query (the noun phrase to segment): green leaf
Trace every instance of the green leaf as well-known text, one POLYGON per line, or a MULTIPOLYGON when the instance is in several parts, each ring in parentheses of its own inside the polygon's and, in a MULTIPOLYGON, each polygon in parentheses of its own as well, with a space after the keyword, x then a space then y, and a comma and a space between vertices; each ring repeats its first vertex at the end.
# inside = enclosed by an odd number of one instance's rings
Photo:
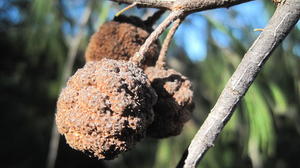
POLYGON ((281 90, 276 84, 272 83, 270 84, 270 88, 274 101, 274 103, 272 108, 273 108, 275 113, 281 115, 286 114, 288 105, 287 104, 286 98, 282 91, 281 90))

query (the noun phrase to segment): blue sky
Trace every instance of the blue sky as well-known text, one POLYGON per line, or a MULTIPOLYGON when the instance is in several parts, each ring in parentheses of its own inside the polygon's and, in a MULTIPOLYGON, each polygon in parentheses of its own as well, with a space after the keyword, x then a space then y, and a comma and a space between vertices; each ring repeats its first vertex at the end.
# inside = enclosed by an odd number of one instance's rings
MULTIPOLYGON (((229 9, 217 9, 193 14, 188 17, 189 22, 182 25, 179 29, 175 37, 177 43, 183 47, 184 47, 189 57, 193 60, 203 60, 206 56, 206 51, 207 45, 205 33, 207 33, 207 17, 212 19, 227 28, 231 30, 233 34, 237 39, 242 40, 242 34, 241 29, 246 25, 251 25, 251 27, 246 27, 251 35, 253 35, 253 38, 259 34, 253 31, 254 28, 263 28, 267 23, 268 19, 267 14, 264 10, 263 2, 259 1, 253 1, 248 3, 235 6, 229 9), (229 14, 233 12, 237 12, 236 19, 231 19, 229 14), (261 11, 263 12, 256 12, 261 11)), ((213 29, 212 34, 213 38, 220 47, 228 47, 230 39, 225 33, 217 29, 213 29)))

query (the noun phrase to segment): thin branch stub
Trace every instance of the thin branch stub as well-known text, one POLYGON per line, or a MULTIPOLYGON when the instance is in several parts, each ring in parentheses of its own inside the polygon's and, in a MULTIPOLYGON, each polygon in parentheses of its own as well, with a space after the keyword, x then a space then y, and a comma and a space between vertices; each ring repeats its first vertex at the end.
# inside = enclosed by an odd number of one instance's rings
POLYGON ((119 16, 126 11, 134 7, 139 3, 135 2, 130 5, 126 7, 120 11, 114 16, 118 17, 119 16))

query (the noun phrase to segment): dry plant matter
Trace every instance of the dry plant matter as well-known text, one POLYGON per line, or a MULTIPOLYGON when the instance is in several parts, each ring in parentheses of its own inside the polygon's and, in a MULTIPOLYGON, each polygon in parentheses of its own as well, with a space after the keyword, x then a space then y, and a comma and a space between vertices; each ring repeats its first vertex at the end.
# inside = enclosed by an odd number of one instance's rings
MULTIPOLYGON (((149 34, 152 29, 145 26, 144 23, 148 25, 156 20, 156 16, 163 14, 161 10, 145 21, 145 22, 135 17, 118 16, 114 21, 106 23, 92 38, 88 46, 86 53, 87 64, 83 68, 78 70, 69 80, 66 87, 62 91, 59 97, 57 104, 56 122, 59 132, 64 135, 69 145, 73 148, 90 154, 101 159, 114 159, 120 152, 125 152, 134 146, 136 142, 140 141, 147 132, 147 135, 157 138, 161 138, 176 135, 180 133, 184 124, 189 118, 193 107, 191 86, 190 82, 183 76, 173 70, 166 70, 148 66, 155 65, 159 51, 156 47, 152 55, 146 54, 142 56, 146 59, 140 59, 140 62, 132 62, 129 60, 139 48, 149 34), (150 82, 142 70, 136 65, 149 69, 147 76, 152 78, 150 82), (160 103, 156 103, 157 101, 156 92, 160 93, 160 103), (155 119, 153 112, 154 104, 156 108, 155 119), (165 120, 168 120, 168 126, 164 126, 165 120), (161 109, 168 110, 164 115, 161 109), (146 60, 150 57, 149 61, 146 60)), ((171 30, 169 34, 173 34, 176 32, 171 30)), ((170 36, 166 42, 171 41, 170 36)), ((175 29, 180 25, 175 24, 175 29)))
MULTIPOLYGON (((98 61, 104 58, 119 60, 129 60, 139 49, 153 30, 151 25, 150 27, 146 21, 146 23, 140 19, 132 16, 129 17, 121 15, 113 19, 115 20, 108 22, 104 23, 99 29, 99 31, 93 34, 86 50, 85 57, 86 61, 98 61)), ((160 46, 159 42, 157 41, 151 44, 149 48, 145 54, 145 59, 144 66, 154 66, 157 60, 159 54, 160 46)))
POLYGON ((172 69, 168 69, 166 65, 166 57, 167 51, 174 35, 177 29, 183 20, 183 18, 178 18, 175 22, 173 26, 168 33, 164 41, 161 51, 155 67, 147 67, 145 71, 151 83, 151 85, 155 90, 158 95, 157 103, 153 106, 155 116, 154 121, 147 130, 147 135, 151 137, 158 138, 165 138, 171 136, 175 136, 180 134, 184 125, 191 117, 192 112, 194 109, 193 97, 193 93, 191 83, 186 77, 172 69))
POLYGON ((158 96, 157 103, 153 106, 155 117, 154 115, 154 120, 147 130, 147 135, 151 137, 158 138, 163 138, 171 136, 175 136, 180 134, 184 125, 191 117, 192 112, 194 108, 193 97, 193 92, 191 88, 191 82, 184 76, 172 69, 167 69, 155 67, 148 67, 144 70, 149 79, 151 83, 151 85, 155 90, 158 96))
POLYGON ((145 136, 147 127, 153 122, 153 113, 152 106, 156 103, 157 95, 150 85, 149 81, 144 72, 133 63, 127 61, 104 59, 94 62, 88 62, 83 68, 78 70, 69 80, 66 87, 62 91, 59 97, 57 104, 56 122, 59 132, 64 135, 69 145, 75 149, 88 153, 100 159, 113 159, 120 153, 128 150, 145 136))
MULTIPOLYGON (((267 27, 263 31, 245 55, 237 69, 228 82, 220 96, 216 104, 192 141, 189 147, 186 151, 177 167, 194 168, 201 159, 209 148, 212 147, 215 140, 229 119, 237 105, 255 79, 255 78, 262 68, 265 62, 269 57, 273 51, 289 33, 299 19, 300 13, 300 4, 299 0, 284 0, 279 3, 277 8, 267 27)), ((138 63, 143 62, 145 53, 146 53, 149 47, 164 31, 172 22, 193 12, 217 8, 225 7, 227 8, 232 6, 250 1, 251 0, 111 0, 117 2, 130 4, 134 3, 139 7, 153 7, 171 11, 169 15, 151 34, 142 46, 139 51, 131 60, 138 63)))

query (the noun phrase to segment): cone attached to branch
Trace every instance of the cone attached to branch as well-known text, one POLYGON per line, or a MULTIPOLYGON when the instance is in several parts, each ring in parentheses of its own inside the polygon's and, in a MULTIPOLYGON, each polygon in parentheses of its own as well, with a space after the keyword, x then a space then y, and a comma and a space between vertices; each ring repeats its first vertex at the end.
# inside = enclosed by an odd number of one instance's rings
MULTIPOLYGON (((98 61, 104 58, 119 60, 129 60, 136 53, 152 31, 153 31, 151 27, 145 25, 145 23, 141 19, 132 16, 128 17, 121 15, 112 21, 105 23, 100 27, 99 31, 94 34, 91 38, 85 54, 86 61, 98 61)), ((145 60, 143 64, 147 66, 154 66, 159 54, 160 46, 158 41, 157 41, 151 45, 149 49, 145 55, 145 60)))
POLYGON ((145 71, 150 81, 152 86, 155 90, 158 95, 158 100, 154 107, 154 115, 155 113, 154 121, 147 130, 147 135, 151 137, 158 138, 163 138, 171 136, 175 136, 180 134, 184 125, 190 118, 192 112, 194 108, 193 97, 193 92, 191 89, 191 82, 184 76, 172 69, 167 69, 155 67, 147 67, 145 71))
POLYGON ((186 77, 172 69, 168 69, 166 66, 166 54, 172 39, 177 29, 182 22, 184 18, 178 18, 173 25, 165 39, 157 62, 155 67, 148 67, 144 70, 150 80, 152 86, 155 90, 158 95, 158 100, 154 107, 154 112, 155 116, 154 121, 147 130, 147 135, 151 137, 158 138, 163 138, 171 136, 175 136, 180 134, 184 125, 190 118, 192 112, 194 108, 193 97, 193 92, 191 88, 191 83, 186 77))
POLYGON ((114 159, 119 153, 124 152, 131 148, 134 144, 142 139, 146 132, 146 128, 153 122, 153 113, 152 106, 156 103, 157 97, 156 93, 151 87, 149 81, 143 71, 134 64, 129 61, 120 61, 108 59, 102 59, 101 61, 93 62, 88 62, 83 68, 78 70, 69 80, 66 87, 62 91, 59 97, 57 104, 56 122, 59 132, 64 135, 68 143, 72 148, 89 153, 94 156, 100 159, 114 159))

